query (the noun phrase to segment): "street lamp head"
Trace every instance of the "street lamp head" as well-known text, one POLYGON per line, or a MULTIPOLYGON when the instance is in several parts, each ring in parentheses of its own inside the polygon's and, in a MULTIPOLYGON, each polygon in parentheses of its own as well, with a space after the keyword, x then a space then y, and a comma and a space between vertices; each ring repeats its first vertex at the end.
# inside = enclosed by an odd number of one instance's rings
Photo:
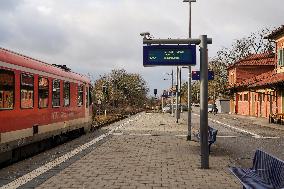
POLYGON ((150 39, 151 37, 150 36, 150 32, 144 32, 140 33, 140 36, 144 37, 142 38, 145 39, 150 39))
POLYGON ((140 33, 141 36, 150 35, 150 33, 148 32, 144 32, 140 33))
POLYGON ((170 73, 162 73, 165 75, 173 75, 170 73))

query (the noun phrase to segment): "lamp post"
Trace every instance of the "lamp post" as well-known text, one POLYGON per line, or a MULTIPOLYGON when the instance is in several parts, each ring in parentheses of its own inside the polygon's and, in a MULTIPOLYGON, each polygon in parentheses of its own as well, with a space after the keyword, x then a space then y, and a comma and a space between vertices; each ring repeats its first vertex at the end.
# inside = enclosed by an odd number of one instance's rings
POLYGON ((165 74, 170 75, 171 75, 171 115, 174 116, 173 100, 173 93, 174 79, 173 70, 172 68, 171 74, 167 73, 165 74))
POLYGON ((176 69, 177 69, 176 72, 177 72, 176 77, 176 105, 175 103, 176 108, 175 112, 176 118, 176 123, 178 123, 179 117, 180 119, 179 108, 179 94, 180 96, 179 91, 179 76, 180 74, 179 69, 182 69, 177 66, 176 69))
MULTIPOLYGON (((188 66, 188 131, 187 140, 191 140, 191 126, 192 128, 191 121, 191 114, 192 110, 191 109, 192 97, 191 80, 191 66, 188 66)), ((188 2, 189 4, 189 38, 191 38, 191 4, 192 2, 196 2, 196 0, 183 0, 183 2, 188 2)))

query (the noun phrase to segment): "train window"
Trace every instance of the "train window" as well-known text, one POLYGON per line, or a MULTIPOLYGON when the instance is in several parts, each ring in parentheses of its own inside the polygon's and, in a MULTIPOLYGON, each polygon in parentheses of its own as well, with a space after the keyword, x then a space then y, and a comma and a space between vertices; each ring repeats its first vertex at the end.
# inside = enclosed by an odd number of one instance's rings
POLYGON ((70 104, 70 83, 68 82, 64 82, 64 86, 62 87, 64 87, 63 91, 64 101, 64 106, 69 106, 70 104))
POLYGON ((47 108, 48 106, 49 89, 49 83, 48 79, 43 77, 39 77, 38 83, 39 89, 38 87, 39 103, 39 108, 47 108))
POLYGON ((14 100, 15 78, 14 72, 2 69, 0 69, 0 110, 7 109, 13 109, 14 107, 14 100))
POLYGON ((52 91, 52 106, 55 107, 60 107, 60 80, 53 80, 52 91))
POLYGON ((89 106, 92 105, 93 99, 93 88, 94 87, 90 86, 89 91, 89 106))
POLYGON ((86 104, 86 108, 88 108, 89 104, 89 100, 88 93, 89 95, 88 88, 87 86, 86 89, 86 93, 85 94, 86 98, 86 102, 85 100, 86 104))
POLYGON ((34 104, 34 76, 32 75, 27 74, 23 73, 22 75, 21 73, 21 108, 25 108, 25 109, 29 108, 33 108, 34 104))
POLYGON ((78 106, 82 106, 83 104, 83 85, 78 85, 78 106))

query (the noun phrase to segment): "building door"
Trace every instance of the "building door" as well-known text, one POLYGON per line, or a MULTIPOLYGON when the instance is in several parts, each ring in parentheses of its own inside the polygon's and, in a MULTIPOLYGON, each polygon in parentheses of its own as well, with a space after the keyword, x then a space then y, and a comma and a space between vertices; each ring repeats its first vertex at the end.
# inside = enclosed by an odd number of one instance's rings
POLYGON ((282 105, 281 109, 281 113, 284 113, 284 88, 281 92, 282 96, 281 94, 282 98, 281 97, 282 104, 280 105, 282 105))
POLYGON ((239 97, 238 93, 236 93, 235 98, 235 113, 238 114, 238 109, 239 97))
POLYGON ((255 95, 252 91, 251 96, 251 115, 254 116, 255 116, 255 95))
POLYGON ((258 93, 259 97, 258 96, 259 100, 259 115, 258 113, 259 117, 262 117, 262 106, 263 94, 262 93, 258 93))

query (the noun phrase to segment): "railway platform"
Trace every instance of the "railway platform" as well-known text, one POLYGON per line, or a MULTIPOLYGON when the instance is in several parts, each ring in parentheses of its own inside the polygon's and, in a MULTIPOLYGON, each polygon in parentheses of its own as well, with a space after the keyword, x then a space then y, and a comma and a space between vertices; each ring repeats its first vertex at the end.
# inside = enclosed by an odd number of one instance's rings
MULTIPOLYGON (((198 188, 202 189, 211 188, 240 188, 239 183, 229 171, 230 160, 224 151, 218 148, 218 142, 212 146, 212 151, 210 155, 210 169, 206 170, 200 169, 200 147, 198 141, 186 141, 187 127, 185 119, 181 119, 179 123, 175 123, 175 119, 168 114, 150 113, 141 113, 124 120, 119 124, 113 124, 102 129, 106 131, 104 135, 100 136, 102 140, 99 145, 95 145, 95 142, 81 148, 82 151, 87 150, 88 152, 78 158, 52 176, 46 177, 39 175, 41 179, 41 183, 29 187, 42 188, 120 188, 124 189, 149 188, 153 189, 180 188, 198 188)), ((193 133, 200 126, 193 120, 193 133)), ((64 163, 69 161, 67 157, 64 163)), ((28 187, 29 185, 21 185, 28 187)))
POLYGON ((189 142, 185 140, 186 130, 186 121, 182 119, 179 124, 175 123, 175 119, 168 114, 162 114, 148 113, 150 114, 141 113, 138 118, 124 125, 115 131, 109 136, 108 140, 74 163, 60 172, 59 174, 51 178, 37 188, 139 188, 221 188, 238 188, 240 187, 236 180, 228 171, 229 159, 224 153, 218 150, 218 146, 213 148, 210 157, 210 170, 200 170, 200 150, 199 143, 194 141, 189 142))

